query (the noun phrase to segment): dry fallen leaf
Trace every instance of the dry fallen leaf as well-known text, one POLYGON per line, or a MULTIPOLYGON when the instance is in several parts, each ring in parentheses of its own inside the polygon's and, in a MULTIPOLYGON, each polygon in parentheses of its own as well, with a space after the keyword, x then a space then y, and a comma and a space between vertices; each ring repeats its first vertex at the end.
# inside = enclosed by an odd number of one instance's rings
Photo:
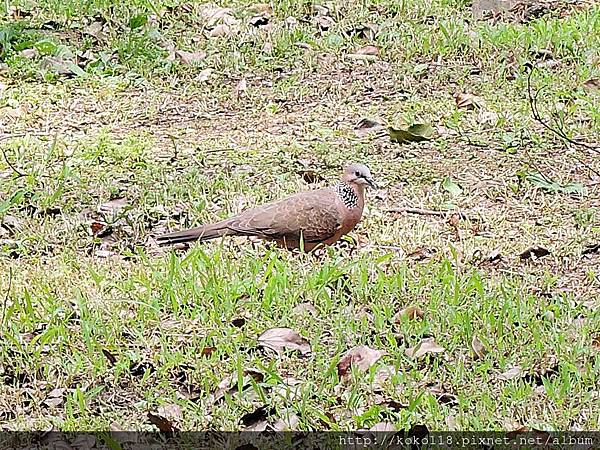
POLYGON ((47 397, 44 401, 44 403, 48 406, 53 406, 55 407, 61 405, 63 402, 63 397, 65 392, 65 388, 56 388, 49 392, 47 397))
POLYGON ((181 420, 183 416, 182 409, 179 405, 175 404, 166 404, 158 407, 157 411, 159 415, 167 419, 172 421, 176 421, 181 420))
POLYGON ((454 96, 458 108, 473 109, 476 107, 481 107, 484 103, 482 98, 471 94, 465 93, 457 93, 454 96))
POLYGON ((150 422, 157 427, 160 431, 165 432, 169 432, 178 431, 171 421, 161 415, 152 413, 148 411, 147 416, 150 422))
POLYGON ((379 47, 378 47, 374 45, 367 45, 356 50, 355 54, 362 55, 367 55, 378 56, 380 51, 379 47))
POLYGON ((273 328, 262 333, 258 338, 258 344, 261 346, 272 349, 279 353, 285 348, 299 351, 304 355, 309 354, 311 350, 309 342, 295 331, 288 328, 273 328))
POLYGON ((191 52, 180 50, 175 51, 175 56, 179 59, 182 64, 187 65, 197 63, 205 59, 207 55, 206 52, 202 51, 191 52))
POLYGON ((445 351, 445 349, 435 343, 434 338, 425 338, 420 343, 413 347, 405 349, 405 354, 410 357, 414 358, 418 358, 428 353, 440 353, 445 351))
POLYGON ((401 323, 405 316, 408 320, 424 320, 424 312, 417 306, 413 305, 405 308, 398 313, 396 317, 396 323, 401 323))
POLYGON ((365 372, 383 356, 387 353, 382 350, 373 349, 367 346, 362 345, 353 348, 346 352, 341 358, 337 366, 338 372, 338 376, 343 380, 349 379, 351 375, 351 367, 356 367, 360 372, 365 372))
POLYGON ((208 68, 203 70, 195 77, 196 81, 201 82, 207 81, 210 79, 213 70, 210 68, 208 68))
POLYGON ((519 366, 513 366, 498 376, 498 379, 507 381, 513 379, 521 377, 523 375, 523 371, 521 367, 519 366))
POLYGON ((583 85, 586 89, 593 90, 600 90, 600 79, 589 79, 583 83, 583 85))
POLYGON ((600 352, 600 335, 596 335, 592 340, 591 346, 595 351, 600 352))
POLYGON ((228 36, 231 32, 231 28, 229 25, 225 24, 220 24, 208 32, 209 37, 221 37, 228 36))
MULTIPOLYGON (((383 391, 385 384, 395 376, 398 372, 395 367, 388 365, 384 365, 377 368, 374 378, 373 382, 372 387, 374 391, 383 391)), ((400 388, 400 386, 395 386, 395 388, 400 388)))
POLYGON ((473 335, 472 342, 471 340, 471 345, 472 349, 475 354, 476 358, 481 359, 483 359, 487 353, 487 350, 482 342, 478 339, 476 335, 473 335))
POLYGON ((308 313, 314 316, 318 316, 318 312, 314 306, 312 304, 305 302, 306 303, 301 303, 295 306, 292 310, 294 313, 301 314, 308 313))
POLYGON ((374 120, 367 118, 361 118, 357 124, 354 127, 355 130, 363 130, 368 129, 377 128, 382 126, 382 124, 374 120))

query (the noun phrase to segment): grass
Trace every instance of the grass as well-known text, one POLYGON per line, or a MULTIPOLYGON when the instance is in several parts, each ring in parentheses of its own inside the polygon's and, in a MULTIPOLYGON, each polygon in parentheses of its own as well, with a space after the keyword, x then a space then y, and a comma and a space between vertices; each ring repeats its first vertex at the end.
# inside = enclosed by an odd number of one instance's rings
POLYGON ((178 429, 243 429, 242 415, 267 405, 272 425, 280 418, 295 430, 368 428, 382 421, 401 429, 424 424, 431 430, 514 430, 522 426, 547 430, 591 430, 600 428, 597 408, 600 365, 599 254, 585 249, 600 242, 600 183, 597 153, 559 139, 532 119, 526 94, 528 61, 536 67, 531 79, 544 117, 563 127, 571 138, 596 145, 600 122, 598 92, 584 87, 584 81, 600 77, 600 8, 582 4, 521 23, 512 20, 474 21, 465 1, 402 2, 388 1, 351 2, 328 9, 329 29, 320 28, 310 2, 274 2, 268 28, 248 23, 257 13, 249 2, 228 1, 237 31, 228 36, 207 38, 211 26, 203 3, 160 2, 50 1, 5 3, 9 14, 0 23, 0 148, 0 278, 2 306, 0 352, 0 418, 3 429, 152 430, 147 412, 167 417, 178 429), (350 239, 313 255, 296 254, 239 239, 197 245, 186 252, 156 249, 149 237, 165 230, 211 221, 298 190, 315 188, 302 177, 305 165, 332 183, 345 161, 367 162, 383 189, 370 193, 365 217, 350 239), (429 122, 438 130, 434 141, 408 145, 393 144, 385 134, 356 131, 354 126, 364 116, 396 127, 429 122), (257 346, 258 335, 271 327, 291 327, 310 342, 310 355, 269 353, 257 346), (345 352, 361 344, 387 353, 364 374, 355 367, 349 380, 341 381, 336 366, 345 352), (468 219, 395 213, 389 210, 405 206, 466 212, 468 219), (404 351, 431 337, 445 351, 412 359, 404 351), (484 106, 472 110, 457 108, 453 95, 462 92, 478 95, 484 106), (381 55, 372 62, 347 57, 366 44, 378 45, 381 55), (207 53, 205 58, 190 65, 168 55, 175 50, 207 53), (549 256, 524 260, 518 255, 535 245, 549 250, 549 256), (425 315, 414 321, 399 312, 417 305, 425 315), (517 365, 522 373, 507 381, 501 375, 517 365), (478 356, 471 347, 480 340, 485 354, 478 356))

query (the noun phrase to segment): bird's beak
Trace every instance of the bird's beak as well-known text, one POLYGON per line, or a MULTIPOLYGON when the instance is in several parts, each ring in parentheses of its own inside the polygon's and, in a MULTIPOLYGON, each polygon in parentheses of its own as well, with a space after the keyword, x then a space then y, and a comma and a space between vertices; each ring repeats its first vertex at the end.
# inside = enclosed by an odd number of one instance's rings
POLYGON ((378 189, 378 185, 376 183, 372 178, 365 178, 365 180, 370 187, 374 189, 378 189))

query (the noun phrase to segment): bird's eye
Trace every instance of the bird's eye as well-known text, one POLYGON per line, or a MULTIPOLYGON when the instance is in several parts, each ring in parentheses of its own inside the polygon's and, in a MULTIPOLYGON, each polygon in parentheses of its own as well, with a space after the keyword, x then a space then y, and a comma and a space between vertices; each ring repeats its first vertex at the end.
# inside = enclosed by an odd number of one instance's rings
POLYGON ((356 177, 360 177, 361 175, 359 171, 356 171, 355 174, 356 177))

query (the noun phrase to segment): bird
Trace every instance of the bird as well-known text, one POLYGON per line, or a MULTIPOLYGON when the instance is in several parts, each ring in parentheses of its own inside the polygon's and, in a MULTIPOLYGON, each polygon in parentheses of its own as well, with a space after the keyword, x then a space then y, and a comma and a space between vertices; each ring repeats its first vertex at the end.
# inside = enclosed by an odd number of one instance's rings
POLYGON ((225 236, 253 236, 269 241, 273 241, 282 248, 310 251, 320 244, 331 245, 355 228, 361 219, 364 207, 366 187, 377 188, 368 166, 363 164, 353 163, 346 167, 338 183, 328 187, 294 194, 286 198, 249 209, 227 219, 186 230, 161 235, 156 238, 159 245, 165 245, 209 240, 225 236))

